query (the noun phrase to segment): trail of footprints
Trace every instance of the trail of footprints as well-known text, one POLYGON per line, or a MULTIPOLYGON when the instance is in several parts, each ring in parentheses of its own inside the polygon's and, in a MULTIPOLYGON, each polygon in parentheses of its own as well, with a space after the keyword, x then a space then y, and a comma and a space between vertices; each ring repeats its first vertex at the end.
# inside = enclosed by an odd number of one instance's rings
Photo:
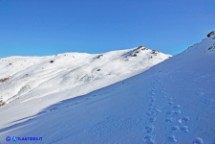
POLYGON ((155 105, 156 98, 155 97, 155 88, 153 88, 151 92, 151 95, 149 97, 150 102, 148 108, 146 115, 147 115, 147 125, 145 127, 145 132, 146 134, 144 138, 144 144, 155 144, 155 139, 154 141, 155 135, 154 133, 155 127, 154 123, 156 122, 158 114, 161 112, 159 108, 155 105))
MULTIPOLYGON (((168 102, 169 107, 167 112, 166 113, 166 117, 165 122, 168 123, 169 123, 169 136, 167 138, 167 143, 176 143, 178 142, 176 133, 179 132, 181 132, 185 134, 190 132, 190 130, 188 124, 190 120, 190 117, 183 114, 183 113, 181 105, 178 104, 173 101, 174 99, 171 97, 165 97, 164 95, 164 98, 166 98, 168 102)), ((192 144, 204 144, 203 139, 199 137, 194 139, 193 138, 192 144)))
POLYGON ((168 98, 168 103, 170 107, 169 111, 166 112, 166 117, 165 122, 170 124, 169 127, 170 127, 169 132, 170 130, 169 135, 167 139, 167 141, 171 143, 175 143, 178 142, 177 138, 175 134, 175 132, 179 132, 188 133, 189 131, 189 127, 187 125, 188 121, 189 123, 190 118, 187 116, 183 116, 181 106, 177 104, 174 103, 172 98, 170 98, 172 97, 168 98))
MULTIPOLYGON (((172 97, 168 97, 165 95, 165 91, 162 91, 163 97, 163 98, 167 100, 168 108, 169 106, 168 111, 165 112, 165 126, 166 124, 168 125, 168 129, 169 135, 167 136, 165 144, 173 144, 179 142, 177 138, 177 133, 180 132, 185 133, 183 134, 189 133, 189 126, 186 124, 188 124, 190 120, 189 116, 187 116, 183 115, 183 112, 181 106, 173 101, 174 100, 172 97)), ((145 133, 146 133, 143 139, 144 144, 157 144, 157 142, 155 142, 155 123, 157 120, 158 114, 162 112, 161 111, 156 103, 156 91, 155 93, 156 88, 154 86, 151 90, 151 95, 150 93, 149 98, 150 104, 149 102, 148 109, 146 114, 147 116, 147 120, 145 128, 145 133)), ((204 142, 202 138, 198 137, 194 139, 193 138, 192 144, 204 144, 204 142)), ((77 102, 73 104, 73 106, 79 104, 79 102, 77 102)), ((51 109, 50 110, 50 111, 54 111, 57 109, 55 108, 51 109)), ((95 97, 98 95, 94 95, 91 97, 95 97)), ((88 96, 85 100, 89 100, 88 96)))
MULTIPOLYGON (((177 134, 180 133, 186 134, 189 133, 190 130, 188 124, 190 120, 190 117, 183 114, 183 113, 181 105, 178 104, 173 101, 174 100, 172 97, 168 97, 164 94, 164 90, 163 93, 163 98, 167 100, 168 108, 168 109, 165 113, 165 120, 164 124, 167 125, 169 135, 168 135, 166 139, 165 144, 171 144, 178 143, 177 134)), ((157 142, 155 142, 155 135, 154 130, 155 132, 155 127, 154 123, 156 122, 157 118, 158 115, 161 111, 155 103, 156 99, 155 94, 156 96, 156 91, 155 93, 156 88, 154 86, 151 90, 151 93, 149 97, 149 101, 150 101, 146 115, 147 115, 147 122, 145 127, 145 131, 146 135, 144 136, 143 143, 146 144, 157 144, 157 142)), ((204 144, 203 139, 199 137, 193 139, 192 144, 204 144)))

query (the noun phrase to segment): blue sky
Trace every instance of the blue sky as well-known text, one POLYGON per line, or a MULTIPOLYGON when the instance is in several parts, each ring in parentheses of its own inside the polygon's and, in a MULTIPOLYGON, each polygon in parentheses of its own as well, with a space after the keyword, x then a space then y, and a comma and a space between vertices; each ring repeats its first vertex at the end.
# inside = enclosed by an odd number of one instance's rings
POLYGON ((0 0, 0 57, 5 57, 15 55, 48 55, 66 52, 77 52, 100 53, 113 50, 130 48, 141 45, 167 53, 175 55, 182 51, 188 47, 204 38, 208 32, 215 29, 215 0, 125 0, 39 0, 0 0))

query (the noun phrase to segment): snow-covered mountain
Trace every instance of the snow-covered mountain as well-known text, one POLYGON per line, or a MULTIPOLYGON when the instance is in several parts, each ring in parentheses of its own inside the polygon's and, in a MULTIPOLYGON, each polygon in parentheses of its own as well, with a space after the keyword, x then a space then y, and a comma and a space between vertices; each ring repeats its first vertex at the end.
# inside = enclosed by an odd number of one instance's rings
MULTIPOLYGON (((215 36, 211 34, 208 38, 204 39, 199 43, 192 46, 182 53, 138 75, 112 85, 87 94, 83 96, 65 100, 57 104, 51 106, 45 109, 38 114, 15 122, 9 127, 0 130, 0 140, 4 141, 5 136, 12 136, 22 137, 42 137, 42 141, 34 143, 51 144, 144 144, 215 144, 215 63, 215 36)), ((1 118, 5 115, 1 112, 8 111, 13 108, 9 104, 0 109, 1 113, 1 118)), ((131 53, 129 49, 123 56, 131 56, 134 50, 131 53)), ((57 93, 52 96, 61 96, 65 94, 57 93)), ((21 101, 13 101, 14 105, 21 101)), ((26 101, 23 105, 30 102, 32 101, 26 101)), ((12 117, 16 113, 10 113, 12 117)), ((32 105, 27 108, 32 108, 32 105)))
POLYGON ((16 120, 25 118, 36 114, 49 106, 64 100, 86 94, 92 91, 109 85, 142 72, 159 63, 171 57, 170 55, 167 55, 157 51, 148 49, 142 46, 140 46, 135 48, 126 50, 115 51, 102 54, 69 53, 61 54, 53 56, 43 57, 12 57, 0 59, 0 105, 5 105, 0 108, 0 128, 2 128, 10 125, 16 120))

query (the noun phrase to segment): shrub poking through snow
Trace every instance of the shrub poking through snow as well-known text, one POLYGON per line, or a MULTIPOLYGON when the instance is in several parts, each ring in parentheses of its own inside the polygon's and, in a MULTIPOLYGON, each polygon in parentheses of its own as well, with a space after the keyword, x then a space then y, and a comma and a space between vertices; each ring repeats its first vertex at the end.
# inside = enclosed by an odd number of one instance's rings
POLYGON ((104 56, 101 54, 97 56, 97 59, 99 59, 104 56))
POLYGON ((138 49, 143 51, 144 50, 149 50, 143 46, 138 46, 137 50, 138 49))
POLYGON ((152 50, 152 54, 157 55, 158 53, 158 51, 154 50, 152 50))
POLYGON ((211 51, 215 50, 215 44, 212 45, 212 46, 207 49, 210 51, 211 51))
POLYGON ((54 60, 50 60, 50 63, 54 63, 54 60))
POLYGON ((211 37, 215 36, 215 31, 211 31, 211 32, 207 34, 208 39, 210 37, 211 37))
POLYGON ((3 100, 0 100, 0 107, 6 104, 3 100))
POLYGON ((4 105, 5 105, 5 103, 2 99, 2 95, 0 98, 0 107, 4 105))
POLYGON ((133 54, 133 57, 136 57, 137 55, 137 53, 133 54))
POLYGON ((4 82, 10 79, 8 78, 10 77, 8 77, 0 79, 0 82, 4 82))
POLYGON ((143 48, 145 47, 141 45, 142 46, 138 46, 138 49, 143 48))

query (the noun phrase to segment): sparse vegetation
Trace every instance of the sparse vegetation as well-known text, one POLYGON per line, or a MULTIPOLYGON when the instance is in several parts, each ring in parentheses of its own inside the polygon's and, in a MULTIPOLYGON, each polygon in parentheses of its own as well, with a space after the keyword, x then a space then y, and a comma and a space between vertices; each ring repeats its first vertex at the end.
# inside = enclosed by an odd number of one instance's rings
POLYGON ((133 53, 133 57, 136 57, 137 56, 136 52, 134 55, 133 53))
POLYGON ((142 46, 138 46, 138 49, 143 48, 145 47, 141 45, 142 46))
POLYGON ((210 50, 214 47, 209 47, 208 50, 210 50))
POLYGON ((215 44, 212 45, 212 46, 208 48, 209 51, 213 51, 215 48, 215 44))
POLYGON ((139 52, 140 54, 140 51, 136 49, 136 50, 133 51, 132 56, 135 57, 136 57, 139 52))
POLYGON ((97 69, 96 71, 101 71, 101 69, 97 69))
POLYGON ((215 35, 215 31, 212 31, 208 33, 207 36, 208 37, 213 36, 211 35, 215 35))
POLYGON ((152 54, 157 55, 158 53, 158 51, 154 50, 152 50, 152 54))
POLYGON ((30 75, 28 74, 23 75, 26 77, 27 77, 30 75))
POLYGON ((54 63, 54 60, 50 60, 50 63, 54 63))
POLYGON ((98 59, 102 57, 104 56, 101 54, 97 56, 97 60, 98 59))
POLYGON ((0 98, 0 107, 6 104, 2 99, 2 95, 0 98))
POLYGON ((136 49, 143 50, 149 50, 143 46, 138 46, 138 48, 136 49))
POLYGON ((0 82, 4 82, 10 79, 8 78, 10 77, 8 77, 0 79, 0 82))
POLYGON ((0 100, 0 107, 5 105, 6 103, 2 100, 0 100))

